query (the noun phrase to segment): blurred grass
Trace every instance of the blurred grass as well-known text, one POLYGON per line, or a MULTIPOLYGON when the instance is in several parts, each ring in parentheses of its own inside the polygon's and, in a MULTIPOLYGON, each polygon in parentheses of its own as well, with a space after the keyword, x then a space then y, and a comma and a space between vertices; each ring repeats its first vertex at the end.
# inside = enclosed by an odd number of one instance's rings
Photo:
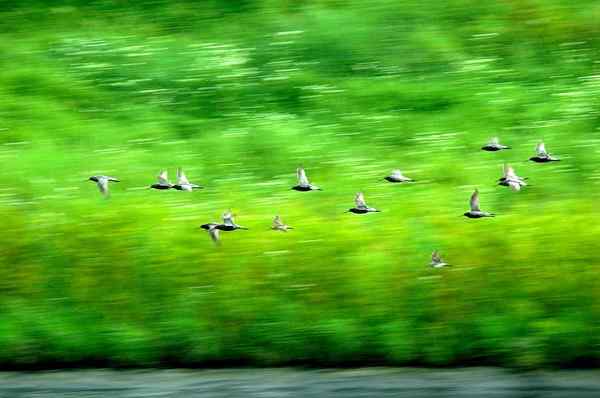
POLYGON ((3 2, 0 48, 0 211, 0 364, 10 367, 99 363, 117 366, 198 365, 235 363, 340 365, 362 363, 449 365, 480 363, 522 367, 598 365, 600 357, 600 288, 597 278, 599 156, 600 100, 598 3, 568 1, 432 2, 357 1, 125 2, 108 0, 91 2, 3 2), (191 193, 146 191, 159 169, 181 167, 206 189, 191 193), (215 247, 199 224, 217 219, 228 207, 238 214, 238 222, 251 230, 224 234, 222 247, 215 247), (503 162, 510 162, 532 185, 517 195, 495 185, 503 162), (483 209, 499 213, 496 219, 471 221, 460 217, 475 186, 481 190, 483 209), (550 165, 528 164, 536 142, 541 139, 565 161, 550 165), (359 189, 382 213, 361 217, 344 214, 359 189), (115 175, 124 181, 113 185, 111 200, 103 200, 87 177, 97 173, 115 175), (312 181, 325 191, 301 194, 291 191, 298 163, 305 166, 312 181), (395 167, 418 181, 410 186, 385 184, 380 179, 395 167), (478 148, 496 134, 513 150, 486 154, 478 148), (426 267, 435 248, 454 268, 434 271, 426 267), (268 230, 275 213, 296 229, 284 235, 268 230))

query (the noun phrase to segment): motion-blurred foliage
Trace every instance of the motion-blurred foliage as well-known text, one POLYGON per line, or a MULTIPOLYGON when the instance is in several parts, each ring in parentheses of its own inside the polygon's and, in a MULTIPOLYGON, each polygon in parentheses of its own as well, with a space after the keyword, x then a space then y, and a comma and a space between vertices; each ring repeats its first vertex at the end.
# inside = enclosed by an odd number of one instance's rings
POLYGON ((0 11, 0 210, 0 363, 6 366, 106 364, 113 365, 305 364, 332 365, 367 363, 443 365, 482 363, 532 367, 599 364, 600 355, 600 290, 597 253, 600 230, 598 209, 600 102, 600 5, 595 1, 532 0, 474 1, 272 1, 110 1, 30 1, 3 1, 0 11), (148 191, 159 169, 183 166, 191 180, 207 187, 192 193, 148 191), (222 246, 215 247, 199 224, 217 219, 229 207, 250 230, 223 234, 222 246), (495 185, 504 161, 512 164, 531 184, 518 194, 495 185), (461 217, 473 188, 480 188, 483 208, 498 213, 496 219, 468 220, 461 217), (345 213, 359 189, 381 213, 361 217, 345 213), (300 163, 323 192, 298 193, 290 190, 300 163), (529 164, 536 142, 541 140, 564 161, 556 164, 529 164), (105 201, 87 177, 104 173, 121 178, 105 201), (392 168, 399 168, 418 182, 397 187, 381 180, 392 168), (483 153, 479 147, 495 134, 514 149, 498 153, 483 153), (435 271, 427 267, 434 248, 454 267, 435 271), (268 230, 275 213, 296 229, 286 234, 268 230))

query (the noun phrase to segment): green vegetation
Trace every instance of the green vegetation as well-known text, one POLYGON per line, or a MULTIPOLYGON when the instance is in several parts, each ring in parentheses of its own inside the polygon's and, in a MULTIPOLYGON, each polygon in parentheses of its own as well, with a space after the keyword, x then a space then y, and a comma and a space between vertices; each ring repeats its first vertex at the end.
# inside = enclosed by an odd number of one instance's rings
POLYGON ((358 0, 139 1, 100 0, 93 2, 4 1, 0 14, 0 215, 0 365, 9 366, 108 364, 116 366, 205 365, 218 363, 338 365, 364 363, 443 365, 482 363, 521 367, 587 365, 600 363, 599 209, 595 206, 600 178, 600 6, 597 1, 511 0, 497 2, 358 0), (160 169, 168 168, 173 177, 177 166, 183 166, 191 180, 207 187, 192 193, 146 190, 160 169), (250 230, 223 234, 222 246, 215 247, 199 224, 216 220, 230 207, 250 230), (532 184, 517 194, 495 184, 506 161, 532 184), (499 215, 495 219, 469 220, 462 216, 474 187, 480 188, 482 207, 499 215), (364 190, 367 202, 384 212, 363 217, 345 213, 358 190, 364 190), (526 162, 540 139, 563 161, 554 165, 526 162), (291 192, 299 163, 323 192, 291 192), (120 177, 106 201, 87 177, 98 173, 120 177), (419 181, 410 185, 392 185, 380 180, 395 167, 419 181), (495 134, 514 149, 497 153, 480 152, 479 147, 495 134), (434 248, 454 267, 437 271, 427 267, 434 248), (275 213, 297 229, 286 234, 268 230, 275 213))

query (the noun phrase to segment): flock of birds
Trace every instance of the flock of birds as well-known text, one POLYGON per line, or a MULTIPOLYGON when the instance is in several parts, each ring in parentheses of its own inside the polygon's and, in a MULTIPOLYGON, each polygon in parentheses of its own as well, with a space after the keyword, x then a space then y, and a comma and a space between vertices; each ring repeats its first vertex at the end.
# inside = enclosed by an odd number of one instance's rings
MULTIPOLYGON (((149 187, 153 189, 163 190, 174 189, 182 191, 191 191, 203 187, 190 182, 181 168, 177 169, 177 184, 170 183, 166 169, 161 171, 157 178, 158 182, 149 187)), ((249 228, 236 224, 230 210, 222 215, 222 223, 212 222, 201 225, 201 228, 207 230, 209 235, 217 245, 220 241, 220 231, 234 231, 240 229, 245 230, 249 228)), ((526 178, 519 177, 511 166, 504 164, 502 177, 498 179, 498 185, 506 186, 518 192, 522 187, 527 186, 526 178)), ((478 190, 476 188, 470 198, 470 210, 464 213, 465 217, 472 218, 494 217, 494 213, 481 210, 478 190)), ((304 169, 300 166, 297 170, 298 183, 290 189, 303 192, 321 190, 318 186, 312 184, 309 180, 304 169)), ((381 212, 377 208, 368 206, 362 192, 358 192, 355 197, 355 206, 347 211, 356 214, 365 214, 373 212, 381 212)), ((538 163, 552 162, 561 160, 547 153, 544 142, 539 142, 536 147, 536 155, 528 159, 538 163)), ((88 178, 96 183, 101 193, 105 196, 109 196, 109 182, 121 182, 113 177, 102 175, 97 175, 88 178)), ((407 183, 415 181, 403 175, 400 170, 395 170, 383 179, 393 183, 407 183)), ((500 143, 498 138, 494 137, 480 149, 487 151, 498 151, 511 148, 500 143)), ((283 223, 280 216, 276 214, 272 224, 272 230, 286 232, 293 228, 283 223)), ((432 253, 430 266, 434 268, 449 266, 440 256, 437 250, 432 253)))

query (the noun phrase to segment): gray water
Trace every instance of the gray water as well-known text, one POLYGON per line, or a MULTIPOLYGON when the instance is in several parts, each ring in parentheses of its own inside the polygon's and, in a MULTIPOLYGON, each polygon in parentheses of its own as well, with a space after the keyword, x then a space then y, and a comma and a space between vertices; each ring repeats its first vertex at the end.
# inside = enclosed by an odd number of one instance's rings
POLYGON ((132 371, 98 370, 24 372, 0 372, 0 398, 49 397, 108 397, 112 398, 151 397, 261 397, 265 398, 296 397, 408 397, 414 398, 435 397, 517 397, 522 398, 547 397, 600 397, 600 371, 566 371, 514 373, 501 369, 489 368, 476 368, 441 370, 402 368, 362 368, 347 370, 248 369, 206 370, 138 370, 132 371))

